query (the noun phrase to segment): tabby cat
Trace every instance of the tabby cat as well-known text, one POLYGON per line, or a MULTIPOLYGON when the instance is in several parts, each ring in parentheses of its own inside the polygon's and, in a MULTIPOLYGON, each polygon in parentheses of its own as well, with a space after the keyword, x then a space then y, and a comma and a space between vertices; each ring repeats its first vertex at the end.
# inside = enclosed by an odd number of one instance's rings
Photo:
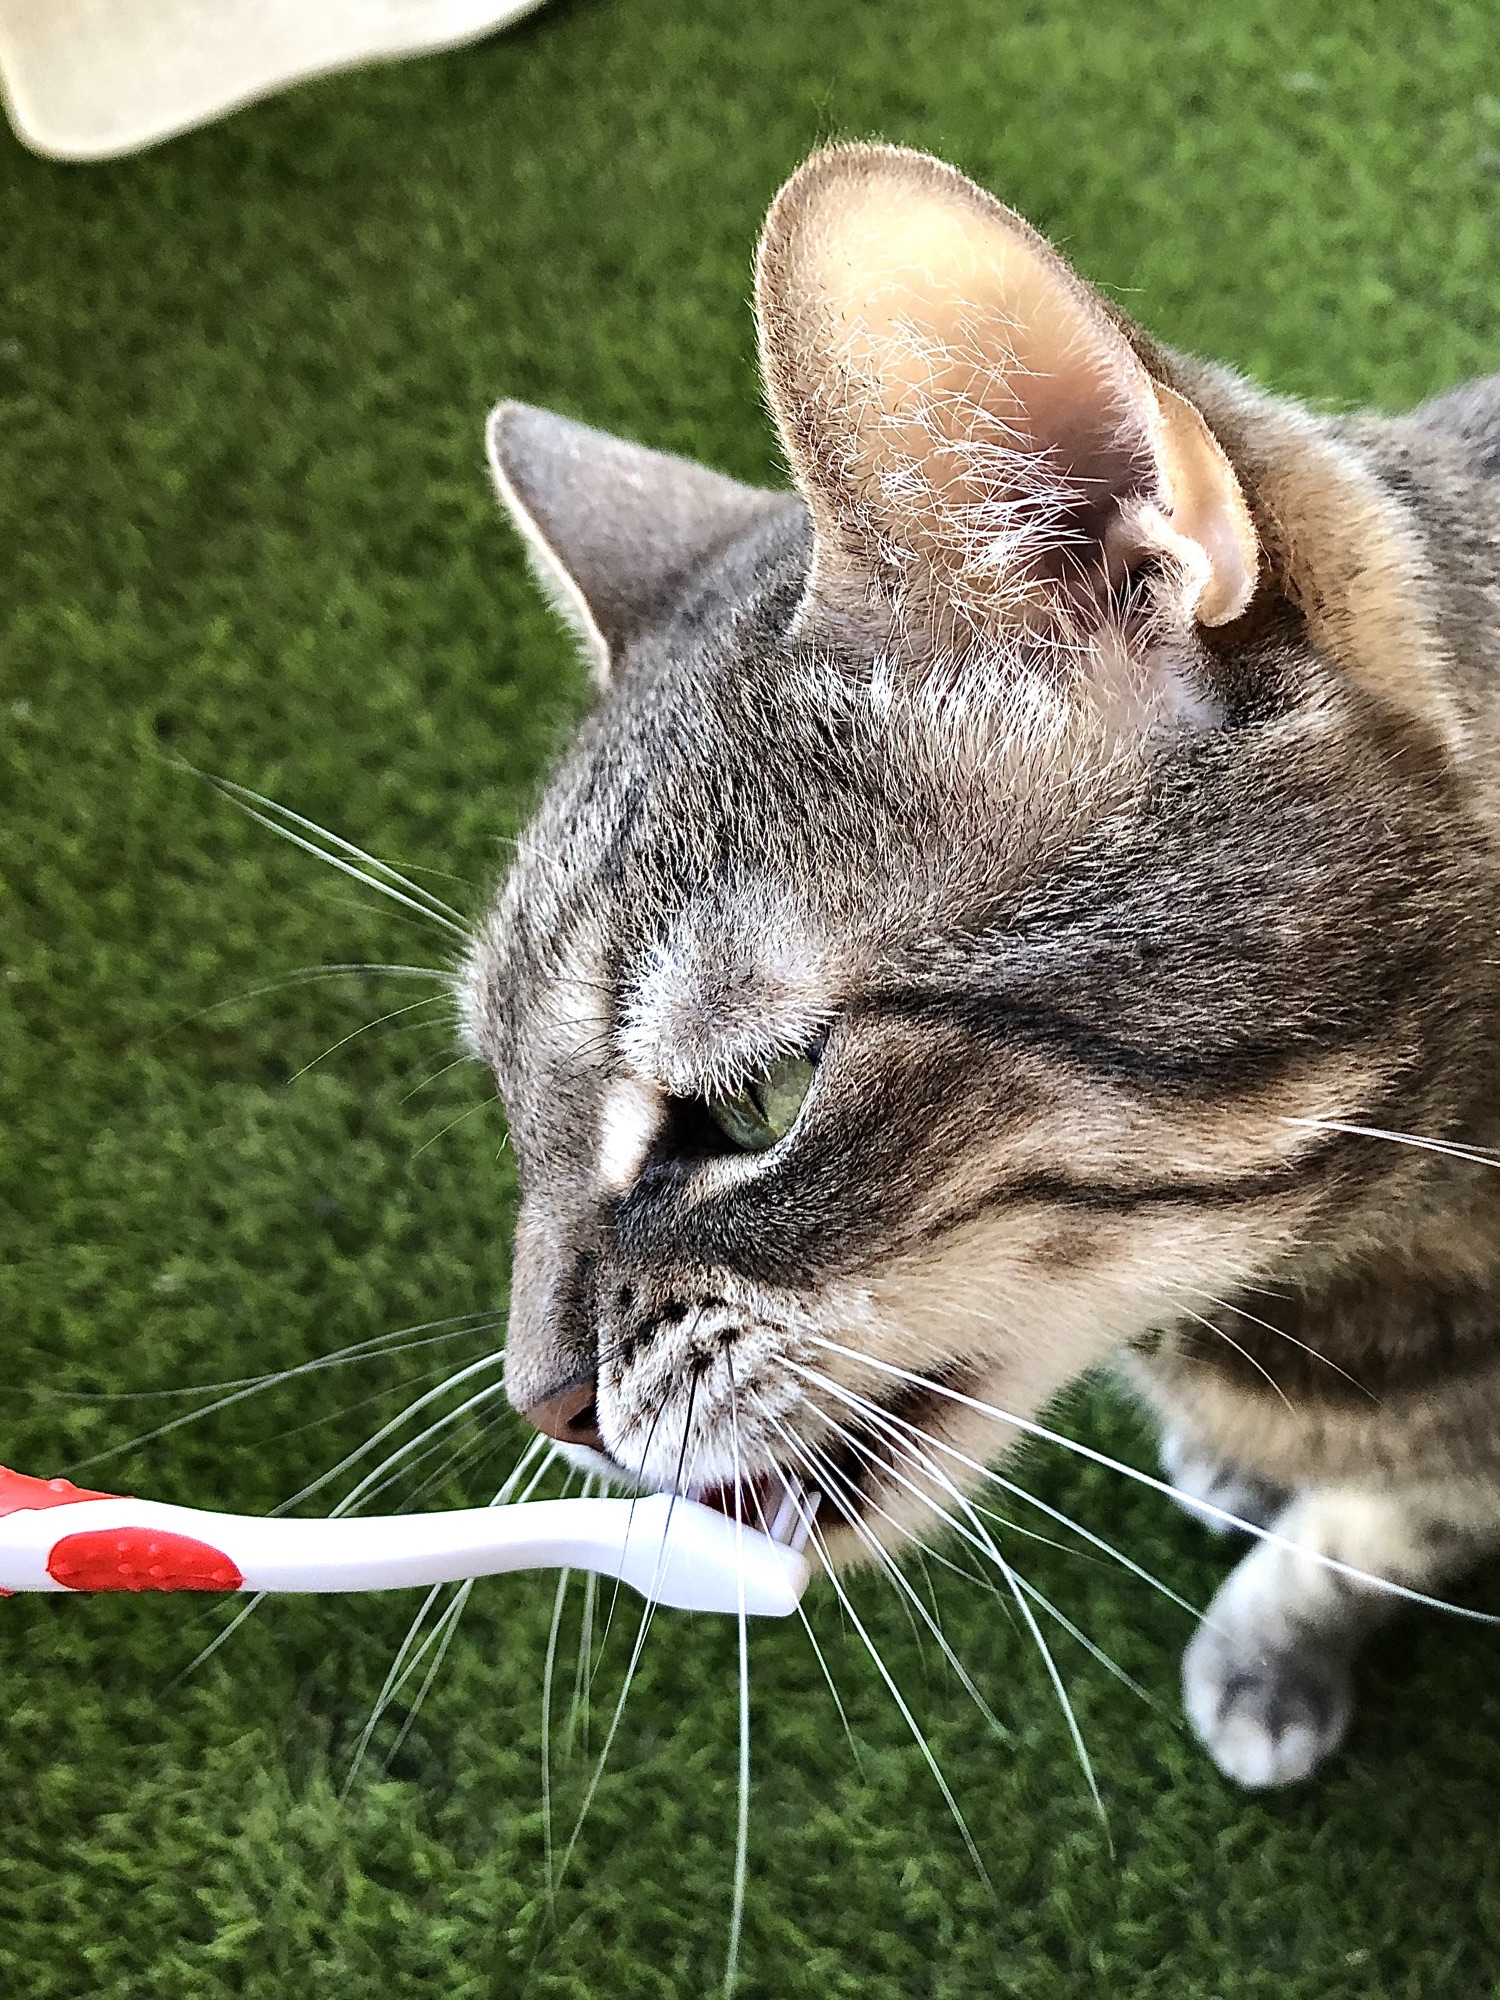
POLYGON ((1500 377, 1391 418, 1319 416, 1155 344, 1012 212, 949 167, 909 150, 854 144, 813 156, 776 197, 759 248, 755 299, 765 385, 796 492, 763 491, 523 405, 502 404, 488 431, 495 478, 537 570, 592 661, 599 695, 470 947, 461 983, 467 1037, 499 1079, 523 1181, 506 1370, 509 1395, 540 1429, 624 1477, 758 1505, 783 1480, 817 1506, 815 1546, 836 1566, 965 1513, 989 1463, 1066 1382, 1112 1358, 1159 1417, 1169 1479, 1199 1514, 1259 1531, 1186 1651, 1187 1713, 1222 1770, 1251 1786, 1301 1778, 1343 1737, 1356 1642, 1407 1595, 1430 1593, 1500 1537, 1500 1135, 1500 484, 1500 377))

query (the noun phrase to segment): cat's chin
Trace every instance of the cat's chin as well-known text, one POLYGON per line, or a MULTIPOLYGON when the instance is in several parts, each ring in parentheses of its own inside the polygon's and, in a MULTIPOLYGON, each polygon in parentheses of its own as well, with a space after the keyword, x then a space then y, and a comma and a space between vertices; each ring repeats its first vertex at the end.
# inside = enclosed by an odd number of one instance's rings
POLYGON ((658 1489, 618 1463, 607 1454, 584 1445, 558 1440, 553 1446, 554 1452, 575 1469, 587 1475, 606 1481, 610 1489, 631 1496, 644 1496, 658 1489))

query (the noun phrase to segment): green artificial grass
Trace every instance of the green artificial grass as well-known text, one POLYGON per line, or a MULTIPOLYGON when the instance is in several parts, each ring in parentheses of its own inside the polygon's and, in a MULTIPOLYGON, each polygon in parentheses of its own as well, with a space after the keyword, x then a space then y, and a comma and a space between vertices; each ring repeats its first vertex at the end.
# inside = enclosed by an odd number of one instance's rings
MULTIPOLYGON (((220 1384, 503 1302, 515 1186, 500 1115, 437 1006, 420 983, 380 972, 298 981, 301 967, 442 962, 446 938, 266 832, 186 767, 245 783, 372 849, 472 912, 587 694, 490 500, 480 426, 498 395, 532 399, 755 478, 775 478, 745 304, 752 239, 773 190, 817 139, 874 133, 940 151, 1016 203, 1157 333, 1312 398, 1397 406, 1500 362, 1500 61, 1488 6, 1274 0, 562 1, 483 47, 316 84, 124 164, 60 167, 0 139, 0 1215, 0 1460, 193 1503, 262 1510, 299 1491, 489 1341, 479 1329, 300 1376, 172 1429, 220 1384)), ((735 1816, 736 1642, 733 1622, 660 1616, 588 1818, 548 1908, 540 1703, 554 1579, 480 1584, 411 1728, 405 1690, 342 1799, 356 1744, 416 1606, 412 1597, 272 1602, 191 1673, 226 1612, 203 1600, 19 1600, 0 1605, 0 1987, 7 2000, 697 1995, 718 1990, 728 1932, 735 1816)), ((994 1733, 887 1587, 866 1581, 854 1600, 947 1772, 990 1877, 981 1881, 887 1690, 829 1595, 809 1607, 847 1711, 852 1748, 798 1626, 753 1632, 753 1798, 741 1992, 756 1997, 1294 2000, 1500 1993, 1500 1637, 1480 1625, 1412 1618, 1371 1651, 1352 1743, 1314 1785, 1256 1801, 1221 1782, 1177 1718, 1175 1675, 1189 1617, 1109 1561, 1023 1542, 1027 1576, 1144 1687, 1145 1700, 1053 1627, 1109 1818, 1101 1829, 1036 1652, 999 1597, 934 1569, 944 1627, 996 1712, 994 1733)), ((1025 1466, 1035 1489, 1201 1603, 1228 1557, 1156 1497, 1052 1453, 1025 1466)), ((582 1593, 562 1621, 552 1735, 554 1852, 561 1858, 617 1695, 637 1620, 623 1599, 600 1652, 588 1726, 566 1739, 582 1593)), ((382 1504, 487 1498, 518 1441, 502 1422, 406 1466, 382 1504)), ((1063 1412, 1080 1433, 1148 1464, 1150 1443, 1128 1410, 1093 1391, 1063 1412)))

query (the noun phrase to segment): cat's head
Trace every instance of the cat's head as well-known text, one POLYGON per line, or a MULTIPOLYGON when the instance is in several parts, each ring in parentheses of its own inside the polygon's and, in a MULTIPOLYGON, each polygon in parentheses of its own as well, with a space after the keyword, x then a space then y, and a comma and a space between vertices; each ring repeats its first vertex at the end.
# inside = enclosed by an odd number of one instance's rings
POLYGON ((522 1180, 506 1379, 518 1407, 648 1484, 702 1490, 788 1471, 822 1493, 836 1551, 906 1520, 1012 1438, 977 1402, 1026 1415, 1103 1354, 1297 1258, 1347 1193, 1347 1160, 1306 1117, 1351 1115, 1417 1062, 1422 1028, 1410 1011, 1434 945, 1416 876, 1448 724, 1422 664, 1431 642, 1398 519, 1350 452, 1308 419, 1149 346, 1019 218, 949 168, 899 149, 850 146, 816 155, 777 197, 760 248, 756 295, 766 387, 797 492, 765 493, 524 406, 502 405, 489 432, 495 476, 537 568, 592 657, 600 692, 473 943, 463 985, 468 1034, 499 1079, 522 1180), (1394 880, 1406 896, 1399 936, 1380 913, 1394 880), (1379 538, 1378 604, 1356 581, 1379 538))

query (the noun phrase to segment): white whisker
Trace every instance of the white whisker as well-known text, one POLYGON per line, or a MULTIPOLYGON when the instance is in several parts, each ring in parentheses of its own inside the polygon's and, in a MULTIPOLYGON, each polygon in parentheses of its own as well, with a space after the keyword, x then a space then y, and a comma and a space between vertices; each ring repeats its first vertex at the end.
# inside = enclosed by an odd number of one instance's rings
POLYGON ((361 1024, 347 1033, 291 1074, 287 1080, 289 1084, 296 1082, 328 1057, 364 1034, 387 1022, 446 1001, 448 995, 427 995, 361 1024))
MULTIPOLYGON (((964 1496, 925 1453, 918 1453, 898 1438, 893 1438, 892 1450, 901 1449, 947 1492, 969 1514, 984 1552, 997 1567, 1016 1601, 1017 1607, 1040 1653, 1069 1730, 1088 1787, 1101 1820, 1106 1818, 1094 1770, 1084 1742, 1073 1705, 1051 1651, 1022 1592, 1022 1581, 977 1517, 964 1496)), ((873 1463, 889 1476, 898 1478, 901 1484, 957 1530, 960 1526, 924 1492, 897 1472, 893 1463, 888 1464, 872 1452, 867 1452, 873 1463)), ((970 1689, 982 1711, 998 1731, 1001 1727, 970 1682, 970 1689)), ((866 1404, 866 1414, 881 1415, 876 1405, 866 1404)), ((851 1434, 843 1432, 858 1449, 863 1449, 851 1434)), ((1002 1731, 1009 1741, 1009 1732, 1002 1731)))
POLYGON ((168 1685, 172 1687, 187 1679, 222 1647, 239 1629, 270 1593, 261 1591, 248 1597, 226 1624, 173 1679, 168 1685))
POLYGON ((415 1437, 400 1445, 367 1474, 329 1510, 331 1517, 338 1518, 367 1505, 394 1484, 398 1467, 405 1473, 427 1462, 429 1458, 451 1447, 451 1439, 440 1436, 470 1412, 499 1396, 503 1390, 503 1383, 490 1383, 481 1388, 454 1409, 443 1413, 415 1437))
MULTIPOLYGON (((561 1884, 604 1772, 656 1609, 654 1586, 661 1573, 661 1564, 667 1559, 667 1538, 677 1497, 674 1493, 663 1528, 663 1537, 646 1602, 626 1669, 624 1680, 576 1821, 557 1873, 557 1882, 561 1884)), ((681 1487, 691 1425, 692 1403, 690 1394, 688 1415, 684 1424, 682 1454, 679 1458, 678 1483, 681 1487)), ((609 1625, 618 1596, 618 1586, 606 1622, 604 1640, 608 1637, 609 1625)))
POLYGON ((418 1496, 440 1480, 445 1479, 468 1454, 477 1436, 483 1438, 485 1427, 485 1404, 491 1392, 481 1392, 485 1401, 473 1398, 461 1408, 441 1417, 418 1437, 385 1460, 369 1476, 372 1484, 362 1485, 348 1501, 349 1510, 369 1511, 384 1493, 401 1484, 404 1488, 403 1499, 395 1511, 408 1512, 418 1496), (433 1460, 442 1461, 413 1489, 407 1482, 433 1460), (425 1449, 417 1449, 425 1441, 425 1449))
POLYGON ((437 982, 452 990, 455 975, 449 969, 404 963, 359 961, 296 968, 275 979, 209 1003, 176 1020, 146 1039, 145 1046, 151 1046, 164 1038, 216 1013, 276 993, 327 980, 362 974, 418 978, 437 982))
POLYGON ((409 1159, 414 1160, 470 1117, 499 1103, 498 1096, 492 1095, 481 1099, 476 1103, 468 1106, 455 1117, 415 1148, 409 1159))
POLYGON ((1176 1309, 1198 1325, 1222 1339, 1263 1378, 1289 1411, 1293 1408, 1291 1402, 1269 1371, 1246 1348, 1223 1329, 1179 1301, 1176 1309))
MULTIPOLYGON (((256 1393, 299 1377, 366 1358, 377 1358, 462 1337, 486 1323, 497 1324, 502 1315, 490 1310, 415 1325, 355 1342, 329 1355, 317 1357, 291 1367, 249 1377, 233 1378, 172 1388, 118 1392, 67 1389, 48 1384, 18 1385, 7 1393, 27 1392, 72 1401, 115 1404, 152 1400, 170 1400, 244 1389, 256 1393), (425 1338, 407 1339, 408 1335, 427 1335, 433 1326, 454 1329, 425 1338)), ((149 1440, 143 1435, 111 1450, 124 1450, 149 1440)), ((207 1409, 190 1413, 186 1421, 209 1413, 207 1409)), ((74 1470, 92 1461, 77 1461, 74 1470)))
POLYGON ((334 854, 328 852, 279 823, 267 814, 255 810, 236 799, 232 801, 253 820, 319 860, 369 889, 381 894, 431 923, 466 941, 468 933, 460 920, 447 916, 334 854))
POLYGON ((540 1757, 545 1890, 549 1919, 555 1924, 556 1919, 553 1838, 553 1810, 551 1772, 551 1717, 556 1659, 559 1635, 572 1572, 566 1567, 561 1570, 556 1588, 544 1661, 541 1710, 540 1757))
POLYGON ((212 773, 195 772, 250 817, 323 861, 467 939, 467 929, 460 912, 417 883, 348 840, 263 794, 212 773), (388 879, 382 883, 298 835, 269 815, 274 814, 361 861, 388 879), (409 893, 403 895, 392 884, 409 893))
MULTIPOLYGON (((877 1540, 838 1498, 839 1475, 816 1448, 795 1436, 762 1404, 763 1417, 816 1480, 830 1481, 829 1496, 888 1577, 898 1586, 898 1602, 910 1600, 926 1623, 954 1673, 991 1729, 1009 1744, 1014 1740, 1010 1732, 1001 1725, 947 1640, 945 1633, 877 1540)), ((977 1871, 988 1888, 989 1878, 955 1799, 915 1719, 854 1609, 831 1565, 823 1538, 814 1521, 810 1524, 822 1561, 844 1608, 908 1724, 967 1845, 977 1871)))
POLYGON ((737 1623, 739 1680, 737 1805, 736 1836, 730 1926, 722 1991, 725 2000, 731 2000, 737 1983, 747 1877, 750 1789, 751 1780, 748 1631, 743 1560, 742 1482, 738 1405, 731 1356, 726 1354, 730 1394, 732 1461, 737 1570, 737 1623))
POLYGON ((809 1335, 815 1344, 883 1374, 912 1383, 1031 1437, 1053 1444, 1179 1503, 1190 1497, 1194 1511, 1218 1519, 1261 1541, 1315 1561, 1327 1569, 1407 1601, 1478 1623, 1500 1623, 1500 1616, 1438 1598, 1366 1571, 1298 1543, 1195 1496, 1184 1496, 1168 1482, 1075 1439, 1071 1439, 1033 1419, 1024 1418, 961 1392, 939 1381, 825 1338, 809 1335))
MULTIPOLYGON (((357 1743, 350 1766, 339 1794, 341 1802, 346 1801, 381 1717, 405 1677, 418 1637, 429 1612, 449 1586, 440 1582, 429 1588, 412 1620, 385 1677, 357 1743)), ((419 1661, 423 1652, 416 1652, 419 1661)))
POLYGON ((1289 1117, 1283 1122, 1309 1129, 1380 1140, 1431 1152, 1476 1165, 1500 1167, 1500 1156, 1492 1151, 1460 1142, 1445 1141, 1425 1136, 1398 1132, 1344 1121, 1312 1117, 1289 1117))
MULTIPOLYGON (((232 1383, 204 1385, 198 1389, 141 1393, 145 1396, 205 1393, 224 1387, 230 1392, 207 1404, 169 1420, 120 1444, 73 1462, 68 1472, 76 1473, 124 1453, 153 1442, 173 1432, 293 1379, 389 1352, 401 1352, 482 1330, 485 1322, 498 1323, 497 1314, 462 1316, 469 1323, 455 1327, 455 1331, 435 1336, 433 1342, 418 1340, 402 1345, 386 1345, 401 1340, 401 1334, 377 1336, 329 1356, 319 1357, 288 1369, 232 1383)), ((448 1320, 428 1323, 441 1328, 449 1325, 448 1320)), ((412 1328, 402 1332, 419 1332, 424 1329, 412 1328)))
POLYGON ((584 1754, 588 1751, 589 1724, 594 1663, 593 1631, 598 1585, 597 1575, 591 1571, 586 1574, 577 1661, 573 1691, 564 1733, 563 1755, 571 1758, 576 1735, 584 1754))
MULTIPOLYGON (((994 1550, 994 1558, 1012 1592, 1018 1608, 1039 1650, 1062 1712, 1097 1813, 1108 1835, 1108 1821, 1095 1774, 1072 1701, 1051 1649, 1012 1567, 994 1550)), ((1110 1838, 1109 1843, 1112 1853, 1114 1844, 1110 1838)))
POLYGON ((561 1885, 603 1775, 653 1618, 655 1603, 648 1599, 643 1611, 626 1668, 624 1680, 612 1713, 603 1744, 589 1781, 584 1798, 557 1872, 557 1884, 561 1885))
MULTIPOLYGON (((671 1401, 672 1387, 670 1382, 664 1389, 653 1416, 641 1449, 639 1467, 628 1468, 644 1488, 644 1468, 649 1459, 656 1433, 671 1401)), ((696 1401, 698 1382, 695 1377, 689 1385, 688 1406, 682 1430, 677 1466, 672 1488, 675 1495, 685 1491, 683 1473, 696 1401)), ((617 1578, 612 1584, 610 1598, 600 1642, 601 1656, 606 1646, 623 1586, 617 1578)), ((635 1503, 641 1495, 638 1491, 630 1496, 631 1503, 627 1518, 627 1537, 635 1521, 635 1503)))
MULTIPOLYGON (((1034 1494, 935 1434, 931 1435, 888 1411, 881 1411, 882 1417, 912 1430, 929 1445, 1023 1504, 1029 1505, 1076 1534, 1196 1620, 1202 1615, 1200 1610, 1114 1544, 1034 1494)), ((839 1387, 819 1372, 787 1363, 822 1388, 832 1390, 839 1387)), ((1036 1537, 1066 1553, 1082 1554, 1045 1537, 1036 1537)), ((1014 1529, 1017 1525, 1002 1517, 994 1516, 1000 1526, 1014 1529)), ((870 1411, 879 1411, 879 1405, 869 1404, 870 1411)))
POLYGON ((1212 1305, 1229 1312, 1283 1339, 1331 1369, 1374 1403, 1380 1399, 1355 1377, 1328 1356, 1279 1327, 1229 1300, 1221 1299, 1210 1293, 1200 1291, 1199 1295, 1212 1305))
MULTIPOLYGON (((544 1661, 540 1741, 544 1859, 544 1871, 549 1919, 555 1924, 555 1899, 552 1790, 551 1775, 551 1722, 558 1643, 566 1600, 573 1574, 572 1569, 564 1568, 560 1573, 553 1606, 544 1661)), ((595 1482, 592 1475, 585 1475, 580 1492, 585 1499, 591 1496, 595 1482)))
POLYGON ((1137 1681, 1036 1587, 1032 1582, 1017 1571, 1016 1580, 1032 1599, 1103 1668, 1122 1685, 1162 1716, 1168 1713, 1159 1699, 1137 1681))
MULTIPOLYGON (((339 1796, 346 1800, 382 1716, 434 1645, 437 1651, 401 1729, 381 1768, 386 1770, 401 1747, 436 1676, 473 1588, 473 1578, 456 1584, 452 1598, 420 1646, 413 1647, 430 1610, 448 1584, 432 1585, 410 1625, 365 1724, 339 1796)), ((525 1502, 557 1456, 544 1437, 533 1438, 490 1504, 506 1504, 535 1460, 541 1458, 519 1499, 525 1502)))
MULTIPOLYGON (((397 1431, 415 1415, 472 1377, 503 1362, 503 1350, 495 1350, 460 1369, 410 1404, 357 1448, 272 1511, 279 1515, 289 1511, 320 1491, 397 1431)), ((369 1484, 373 1483, 393 1460, 387 1460, 355 1488, 334 1510, 335 1515, 351 1508, 369 1484)), ((466 1402, 462 1407, 449 1413, 441 1421, 444 1425, 463 1414, 473 1404, 466 1402)), ((409 1450, 424 1442, 431 1433, 426 1432, 402 1450, 409 1450)), ((488 1393, 493 1393, 502 1385, 492 1385, 488 1393)))
POLYGON ((825 1655, 803 1606, 799 1602, 796 1612, 834 1704, 858 1774, 862 1781, 866 1778, 864 1763, 843 1702, 825 1655))
POLYGON ((474 1587, 474 1579, 467 1579, 459 1584, 435 1631, 436 1648, 423 1680, 409 1707, 394 1741, 380 1764, 381 1776, 388 1774, 413 1727, 442 1666, 474 1587))
MULTIPOLYGON (((1007 1746, 1013 1746, 1014 1734, 1000 1722, 948 1640, 940 1624, 876 1536, 865 1526, 857 1511, 845 1513, 848 1525, 932 1636, 950 1668, 988 1726, 1007 1746)), ((923 1553, 930 1553, 914 1534, 868 1498, 864 1504, 910 1541, 923 1553)), ((880 1469, 900 1479, 900 1475, 873 1454, 867 1454, 880 1469)), ((824 1454, 813 1451, 808 1462, 821 1461, 824 1473, 831 1472, 824 1454)), ((857 1449, 864 1449, 852 1435, 837 1425, 833 1426, 857 1449)), ((950 1519, 939 1509, 933 1509, 942 1519, 950 1519)), ((857 1510, 860 1496, 851 1495, 857 1510)), ((930 1507, 930 1497, 921 1495, 930 1507)))
POLYGON ((403 1513, 415 1511, 423 1497, 442 1483, 453 1483, 500 1448, 505 1441, 504 1433, 483 1408, 466 1419, 460 1431, 452 1439, 443 1439, 419 1460, 404 1469, 408 1477, 426 1457, 448 1455, 414 1486, 407 1485, 399 1509, 403 1513))
POLYGON ((401 1097, 400 1102, 404 1105, 421 1092, 431 1087, 454 1069, 474 1064, 477 1059, 466 1051, 444 1063, 438 1070, 426 1077, 401 1097))
POLYGON ((993 1893, 993 1885, 957 1801, 915 1716, 870 1635, 854 1608, 832 1563, 820 1531, 814 1521, 811 1527, 811 1538, 845 1614, 853 1626, 908 1727, 962 1838, 976 1872, 986 1889, 993 1893))

